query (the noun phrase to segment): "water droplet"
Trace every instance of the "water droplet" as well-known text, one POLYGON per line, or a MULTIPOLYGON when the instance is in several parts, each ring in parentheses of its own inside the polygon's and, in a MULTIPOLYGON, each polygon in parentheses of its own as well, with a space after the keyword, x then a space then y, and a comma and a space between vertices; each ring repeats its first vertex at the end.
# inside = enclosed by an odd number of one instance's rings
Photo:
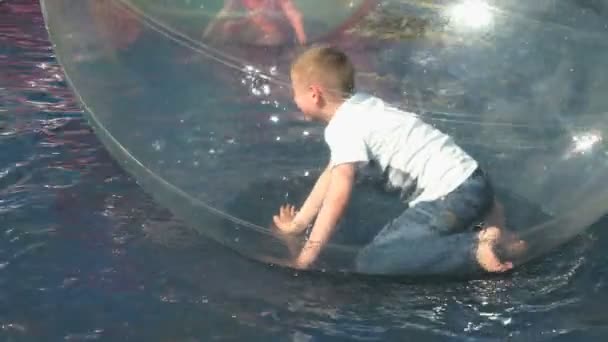
POLYGON ((152 146, 154 150, 159 152, 163 150, 165 146, 165 145, 164 141, 158 140, 157 140, 152 143, 152 146))

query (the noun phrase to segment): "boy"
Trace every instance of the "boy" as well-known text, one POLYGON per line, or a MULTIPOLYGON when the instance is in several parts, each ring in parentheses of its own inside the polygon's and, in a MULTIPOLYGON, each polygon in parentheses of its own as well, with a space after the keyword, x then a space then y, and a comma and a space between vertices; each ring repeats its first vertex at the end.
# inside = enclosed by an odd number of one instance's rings
POLYGON ((473 226, 485 219, 497 222, 492 187, 475 160, 453 142, 451 138, 409 113, 390 107, 381 100, 372 96, 354 92, 354 68, 346 55, 337 49, 323 46, 311 48, 298 57, 292 65, 291 76, 295 102, 308 120, 317 120, 327 123, 325 138, 331 153, 330 163, 320 176, 299 212, 291 205, 282 206, 272 220, 282 234, 288 235, 302 233, 316 217, 309 238, 293 263, 295 268, 306 269, 312 265, 331 236, 349 201, 357 170, 363 167, 375 169, 385 182, 387 191, 398 191, 408 207, 400 216, 387 224, 368 246, 359 252, 356 262, 357 272, 381 274, 415 273, 427 267, 449 268, 463 259, 472 259, 487 272, 501 272, 513 268, 512 262, 502 262, 495 253, 493 248, 501 236, 501 229, 487 224, 480 232, 473 231, 473 226))
POLYGON ((233 39, 237 37, 241 37, 241 41, 257 45, 278 45, 285 43, 286 37, 285 23, 288 23, 291 27, 299 44, 304 45, 307 39, 302 20, 302 15, 292 0, 226 0, 222 9, 215 19, 208 25, 203 34, 203 38, 212 38, 218 26, 221 27, 220 35, 227 39, 233 39), (229 18, 236 13, 245 13, 242 17, 236 18, 229 18))

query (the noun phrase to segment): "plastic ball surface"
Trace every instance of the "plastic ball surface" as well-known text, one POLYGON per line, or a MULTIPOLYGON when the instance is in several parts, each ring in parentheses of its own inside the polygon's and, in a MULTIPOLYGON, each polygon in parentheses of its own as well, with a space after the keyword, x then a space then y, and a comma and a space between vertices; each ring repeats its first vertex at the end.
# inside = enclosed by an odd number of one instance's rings
MULTIPOLYGON (((490 175, 499 202, 504 206, 506 225, 529 243, 525 254, 516 261, 520 264, 542 255, 575 237, 606 213, 608 206, 608 147, 604 139, 608 128, 608 26, 608 6, 554 0, 515 1, 452 0, 448 1, 346 0, 42 0, 45 18, 56 53, 97 134, 113 156, 157 200, 198 231, 248 257, 262 261, 288 265, 294 251, 304 240, 287 241, 269 228, 281 203, 301 204, 328 159, 322 125, 304 121, 292 101, 289 77, 290 62, 307 45, 324 42, 338 46, 350 56, 357 69, 357 89, 379 96, 451 135, 490 175)), ((313 267, 329 271, 353 271, 353 259, 380 228, 404 209, 402 204, 375 188, 363 184, 355 188, 352 202, 334 237, 313 267)), ((432 267, 418 273, 474 272, 473 268, 434 271, 432 267)))

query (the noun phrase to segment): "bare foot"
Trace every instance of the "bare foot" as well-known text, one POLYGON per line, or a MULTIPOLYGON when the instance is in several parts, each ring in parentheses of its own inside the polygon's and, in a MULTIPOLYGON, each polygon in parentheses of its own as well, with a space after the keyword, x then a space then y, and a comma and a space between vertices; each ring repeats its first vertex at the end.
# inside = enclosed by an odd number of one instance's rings
POLYGON ((498 235, 496 243, 500 247, 502 256, 510 260, 521 258, 527 250, 527 243, 519 238, 517 234, 508 230, 506 226, 506 220, 504 207, 496 198, 494 204, 494 205, 490 213, 485 217, 483 228, 486 229, 492 228, 499 229, 498 235))
POLYGON ((503 234, 502 241, 499 242, 503 257, 507 258, 511 260, 516 260, 522 258, 528 250, 528 246, 526 242, 513 233, 506 232, 503 234))
POLYGON ((483 229, 479 234, 479 244, 476 251, 476 258, 480 266, 486 271, 495 273, 508 271, 513 268, 513 264, 510 262, 502 262, 495 253, 494 248, 501 236, 501 231, 495 227, 491 227, 483 229))

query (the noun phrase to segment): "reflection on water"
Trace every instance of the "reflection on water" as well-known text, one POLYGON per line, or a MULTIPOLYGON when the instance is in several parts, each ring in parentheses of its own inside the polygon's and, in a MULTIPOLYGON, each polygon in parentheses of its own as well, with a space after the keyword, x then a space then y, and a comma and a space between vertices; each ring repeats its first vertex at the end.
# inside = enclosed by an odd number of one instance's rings
MULTIPOLYGON (((205 341, 221 339, 261 341, 428 340, 544 340, 552 338, 594 340, 605 340, 608 264, 605 248, 608 237, 603 222, 558 251, 509 275, 468 281, 433 279, 417 281, 357 278, 340 275, 297 273, 249 261, 195 234, 144 194, 137 185, 111 160, 83 120, 77 103, 67 86, 48 42, 37 4, 30 0, 0 1, 0 148, 0 308, 0 339, 8 341, 43 340, 92 340, 205 341)), ((580 135, 580 146, 596 141, 592 136, 580 135)))

